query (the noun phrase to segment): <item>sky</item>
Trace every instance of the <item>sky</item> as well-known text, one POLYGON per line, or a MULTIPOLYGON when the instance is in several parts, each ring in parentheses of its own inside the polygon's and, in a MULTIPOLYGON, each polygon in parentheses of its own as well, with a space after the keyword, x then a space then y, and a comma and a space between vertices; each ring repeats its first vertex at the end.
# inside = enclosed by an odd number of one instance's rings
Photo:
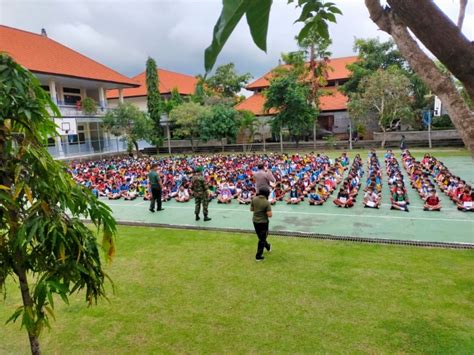
MULTIPOLYGON (((213 28, 221 10, 221 0, 13 0, 0 0, 0 24, 38 33, 45 28, 49 37, 130 77, 144 71, 146 59, 150 56, 156 60, 159 67, 191 75, 204 74, 203 56, 204 50, 211 42, 213 28)), ((267 72, 278 63, 281 53, 296 50, 295 38, 301 26, 293 23, 301 12, 292 4, 287 5, 287 0, 274 0, 269 25, 267 53, 262 52, 253 44, 245 19, 239 24, 218 58, 217 65, 234 62, 239 73, 250 72, 255 79, 267 72)), ((331 24, 329 28, 333 43, 330 49, 334 57, 352 56, 354 39, 378 37, 383 40, 390 38, 370 20, 363 0, 333 0, 343 12, 343 16, 338 16, 338 24, 331 24)), ((474 40, 474 6, 472 0, 468 4, 463 31, 470 40, 474 40)), ((437 5, 451 18, 457 19, 458 0, 436 0, 437 5)))

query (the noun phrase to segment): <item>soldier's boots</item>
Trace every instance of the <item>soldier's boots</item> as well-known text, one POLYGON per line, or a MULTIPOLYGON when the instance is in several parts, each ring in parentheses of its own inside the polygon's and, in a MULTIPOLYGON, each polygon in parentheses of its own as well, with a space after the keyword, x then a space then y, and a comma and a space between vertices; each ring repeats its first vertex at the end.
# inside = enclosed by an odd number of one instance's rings
POLYGON ((200 220, 199 214, 196 214, 195 220, 198 221, 200 220))
POLYGON ((204 218, 204 221, 209 221, 212 219, 210 218, 206 215, 204 218))

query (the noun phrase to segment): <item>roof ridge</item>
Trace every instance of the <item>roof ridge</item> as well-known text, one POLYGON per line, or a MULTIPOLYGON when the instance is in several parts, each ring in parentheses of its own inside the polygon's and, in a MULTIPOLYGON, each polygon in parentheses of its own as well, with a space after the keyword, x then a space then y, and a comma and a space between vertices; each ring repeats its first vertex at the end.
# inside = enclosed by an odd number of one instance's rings
POLYGON ((41 34, 42 33, 36 33, 31 31, 23 30, 25 29, 16 28, 11 26, 0 24, 0 27, 4 27, 9 29, 26 33, 33 35, 40 36, 38 37, 44 38, 48 38, 48 37, 41 34))

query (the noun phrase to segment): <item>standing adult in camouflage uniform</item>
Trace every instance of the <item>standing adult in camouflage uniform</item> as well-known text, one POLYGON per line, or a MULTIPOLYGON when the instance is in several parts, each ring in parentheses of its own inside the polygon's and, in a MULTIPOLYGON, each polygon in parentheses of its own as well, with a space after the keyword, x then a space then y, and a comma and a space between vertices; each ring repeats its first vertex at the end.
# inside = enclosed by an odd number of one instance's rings
POLYGON ((208 187, 202 173, 203 169, 202 167, 198 167, 196 170, 194 175, 192 179, 192 183, 191 187, 195 200, 195 215, 196 221, 200 220, 199 213, 200 215, 201 204, 202 204, 204 216, 204 221, 209 221, 212 219, 208 217, 208 204, 209 200, 208 191, 208 187))

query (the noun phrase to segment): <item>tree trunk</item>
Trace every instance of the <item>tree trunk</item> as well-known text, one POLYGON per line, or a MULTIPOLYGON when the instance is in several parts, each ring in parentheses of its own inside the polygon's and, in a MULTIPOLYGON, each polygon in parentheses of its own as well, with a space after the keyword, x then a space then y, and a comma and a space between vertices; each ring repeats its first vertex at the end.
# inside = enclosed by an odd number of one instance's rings
POLYGON ((460 8, 458 17, 457 26, 460 29, 458 30, 462 30, 462 28, 464 21, 465 16, 465 12, 467 5, 468 0, 460 0, 460 8))
POLYGON ((399 26, 403 23, 403 27, 408 27, 413 33, 434 56, 444 64, 449 71, 463 83, 472 100, 474 97, 474 44, 469 41, 459 29, 456 24, 447 17, 432 0, 387 0, 392 12, 400 21, 399 26))
MULTIPOLYGON (((445 106, 453 123, 470 153, 474 158, 474 114, 469 108, 455 86, 450 76, 441 73, 433 62, 421 49, 397 16, 396 11, 385 11, 381 6, 379 0, 364 0, 369 11, 371 19, 383 30, 391 34, 401 53, 413 69, 427 85, 441 100, 445 106)), ((436 26, 430 25, 429 28, 444 31, 443 27, 434 21, 428 16, 417 16, 421 11, 417 9, 414 15, 419 20, 429 19, 430 23, 436 23, 436 26)), ((464 62, 474 63, 473 55, 464 57, 459 53, 455 53, 455 56, 461 56, 464 62)), ((473 76, 471 83, 474 89, 474 70, 469 74, 473 76)), ((449 36, 438 41, 449 43, 449 36)), ((462 79, 451 69, 447 66, 460 80, 462 79)), ((425 4, 426 0, 420 0, 419 3, 425 4)), ((407 0, 402 3, 411 3, 411 0, 407 0)), ((403 16, 412 16, 407 15, 403 12, 403 16)), ((470 43, 466 46, 473 47, 470 43)), ((438 57, 446 65, 442 58, 438 57)), ((465 89, 468 90, 467 84, 465 89)), ((423 44, 427 44, 422 40, 423 44)))
MULTIPOLYGON (((140 155, 140 153, 138 143, 135 141, 133 141, 133 145, 134 144, 137 156, 138 158, 140 155)), ((159 153, 159 150, 157 150, 157 153, 159 153)))
POLYGON ((221 142, 222 152, 224 152, 224 139, 221 139, 221 142))
MULTIPOLYGON (((21 293, 23 302, 24 310, 26 312, 33 309, 33 302, 31 298, 26 272, 22 266, 17 265, 15 269, 15 273, 16 273, 19 279, 21 293)), ((27 329, 30 345, 31 353, 34 355, 40 355, 41 353, 39 341, 37 335, 31 329, 27 329)))
POLYGON ((193 142, 193 138, 192 137, 190 139, 192 153, 193 152, 195 151, 193 142))

